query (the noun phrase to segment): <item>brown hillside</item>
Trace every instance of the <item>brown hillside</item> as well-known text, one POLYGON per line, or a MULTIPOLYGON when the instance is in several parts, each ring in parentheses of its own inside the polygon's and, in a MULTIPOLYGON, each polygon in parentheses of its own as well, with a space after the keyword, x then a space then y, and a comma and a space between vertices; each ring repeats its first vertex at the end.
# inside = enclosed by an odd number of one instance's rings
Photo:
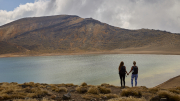
POLYGON ((16 44, 11 44, 6 42, 0 41, 0 54, 11 53, 23 52, 28 51, 26 49, 20 46, 14 45, 16 44))
POLYGON ((180 51, 180 34, 173 34, 169 32, 164 31, 144 29, 136 30, 129 30, 116 27, 109 25, 93 19, 89 18, 84 19, 77 16, 65 15, 58 15, 56 16, 43 17, 25 18, 21 19, 10 23, 0 27, 0 41, 4 41, 18 45, 32 51, 36 51, 45 53, 48 52, 71 52, 94 51, 105 51, 121 49, 126 49, 133 48, 146 50, 151 51, 180 51))
POLYGON ((180 86, 180 75, 176 77, 174 77, 159 85, 157 87, 168 89, 166 88, 175 88, 180 86))

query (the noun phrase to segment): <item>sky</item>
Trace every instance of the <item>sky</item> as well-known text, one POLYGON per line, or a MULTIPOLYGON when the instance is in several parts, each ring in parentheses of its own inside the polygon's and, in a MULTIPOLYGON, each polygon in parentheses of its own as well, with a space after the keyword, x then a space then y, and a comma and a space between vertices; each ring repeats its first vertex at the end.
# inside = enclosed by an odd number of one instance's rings
POLYGON ((70 15, 76 15, 83 18, 92 18, 111 25, 114 26, 127 29, 140 29, 145 28, 150 29, 161 30, 170 32, 175 33, 180 33, 180 0, 0 0, 0 26, 13 21, 16 20, 26 17, 33 17, 48 16, 65 14, 70 15))

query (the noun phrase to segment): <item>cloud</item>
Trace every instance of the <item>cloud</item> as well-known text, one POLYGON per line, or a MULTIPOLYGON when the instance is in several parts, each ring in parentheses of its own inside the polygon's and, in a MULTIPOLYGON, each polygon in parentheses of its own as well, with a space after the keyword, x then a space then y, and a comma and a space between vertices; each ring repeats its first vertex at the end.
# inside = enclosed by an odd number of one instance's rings
POLYGON ((67 14, 70 15, 77 15, 84 18, 88 18, 91 17, 105 23, 115 26, 128 29, 139 29, 143 28, 154 29, 164 30, 176 33, 180 33, 180 11, 179 13, 180 5, 180 1, 178 0, 37 0, 33 3, 27 3, 23 5, 20 5, 12 11, 10 11, 0 10, 0 25, 2 25, 21 18, 28 17, 48 16, 53 15, 67 14))

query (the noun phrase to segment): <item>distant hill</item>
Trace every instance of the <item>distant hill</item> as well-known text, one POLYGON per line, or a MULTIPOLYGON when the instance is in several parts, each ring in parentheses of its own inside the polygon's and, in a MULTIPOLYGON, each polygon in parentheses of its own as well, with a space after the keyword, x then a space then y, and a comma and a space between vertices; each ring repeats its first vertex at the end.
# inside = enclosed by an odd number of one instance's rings
MULTIPOLYGON (((82 52, 89 51, 87 52, 98 51, 110 51, 120 49, 127 49, 131 48, 147 50, 154 51, 180 51, 180 34, 174 34, 169 32, 157 30, 143 29, 135 30, 131 30, 115 27, 91 18, 81 18, 77 16, 71 15, 58 15, 56 16, 36 17, 19 19, 19 20, 9 23, 0 27, 0 41, 15 45, 23 48, 30 51, 44 53, 49 53, 57 52, 61 53, 68 52, 82 52)), ((23 50, 16 51, 11 51, 16 49, 12 47, 12 48, 7 45, 8 48, 4 48, 0 50, 0 54, 12 52, 20 52, 23 50)))

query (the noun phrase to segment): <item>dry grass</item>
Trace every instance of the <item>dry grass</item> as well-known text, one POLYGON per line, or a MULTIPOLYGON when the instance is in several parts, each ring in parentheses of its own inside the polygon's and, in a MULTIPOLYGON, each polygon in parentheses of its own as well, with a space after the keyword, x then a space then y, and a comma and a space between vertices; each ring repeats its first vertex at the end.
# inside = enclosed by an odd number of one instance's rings
POLYGON ((68 89, 64 87, 59 87, 61 88, 57 88, 55 91, 59 93, 62 92, 67 92, 68 90, 68 89))
POLYGON ((46 98, 41 99, 43 100, 31 99, 15 99, 12 101, 53 101, 55 100, 50 100, 46 98))
POLYGON ((165 91, 160 91, 159 93, 158 91, 158 96, 161 98, 166 98, 171 101, 180 101, 180 95, 172 93, 173 92, 165 91))
POLYGON ((87 91, 87 87, 82 86, 78 86, 76 89, 77 92, 83 94, 81 93, 86 93, 87 91))
POLYGON ((96 94, 86 94, 81 96, 83 99, 90 100, 93 98, 97 98, 95 99, 100 98, 100 96, 96 94))
POLYGON ((114 98, 118 98, 120 97, 116 94, 100 94, 101 98, 111 99, 114 98))
POLYGON ((159 91, 159 88, 149 88, 149 92, 155 94, 159 91))
POLYGON ((80 85, 83 86, 87 86, 87 83, 84 82, 80 85))
POLYGON ((23 85, 26 85, 26 88, 22 88, 22 85, 18 85, 17 83, 3 83, 0 87, 1 89, 0 94, 3 99, 3 100, 14 99, 23 99, 27 97, 32 98, 37 98, 42 97, 48 94, 48 92, 43 90, 40 89, 42 88, 38 88, 38 85, 40 85, 40 84, 36 84, 32 82, 28 83, 24 83, 23 85))
POLYGON ((106 87, 99 86, 98 88, 99 88, 100 93, 107 94, 112 92, 110 88, 106 88, 106 87))
POLYGON ((99 86, 110 87, 116 87, 116 86, 105 83, 104 83, 99 86))
POLYGON ((64 84, 67 86, 65 87, 69 87, 76 86, 74 84, 70 83, 68 84, 64 84))
POLYGON ((159 88, 148 88, 144 86, 138 87, 130 87, 132 88, 126 87, 125 89, 121 89, 114 86, 112 86, 108 84, 101 84, 100 86, 88 85, 86 83, 82 83, 81 85, 76 87, 76 85, 70 84, 42 84, 30 82, 28 83, 21 84, 13 83, 0 83, 0 101, 2 100, 25 101, 51 101, 60 98, 60 100, 62 95, 63 97, 63 94, 68 92, 68 90, 74 90, 74 89, 78 92, 72 92, 73 96, 75 95, 76 98, 71 98, 77 100, 78 99, 82 100, 83 99, 90 100, 94 99, 99 100, 105 100, 109 99, 109 101, 144 101, 145 99, 148 101, 154 99, 166 98, 171 101, 180 101, 180 87, 173 88, 169 89, 165 89, 163 90, 159 88))
POLYGON ((91 94, 99 94, 99 89, 96 87, 90 87, 87 92, 91 94))
POLYGON ((168 90, 173 93, 180 94, 180 89, 178 88, 172 88, 168 90))
POLYGON ((135 88, 129 88, 125 89, 121 92, 121 96, 123 96, 130 97, 128 96, 140 97, 138 98, 142 97, 142 93, 140 89, 139 91, 139 89, 134 87, 135 88))
POLYGON ((110 85, 106 83, 102 83, 104 84, 101 84, 101 86, 110 87, 110 85))
POLYGON ((122 97, 120 98, 116 98, 108 100, 109 101, 145 101, 147 100, 143 98, 139 98, 129 97, 122 97))

